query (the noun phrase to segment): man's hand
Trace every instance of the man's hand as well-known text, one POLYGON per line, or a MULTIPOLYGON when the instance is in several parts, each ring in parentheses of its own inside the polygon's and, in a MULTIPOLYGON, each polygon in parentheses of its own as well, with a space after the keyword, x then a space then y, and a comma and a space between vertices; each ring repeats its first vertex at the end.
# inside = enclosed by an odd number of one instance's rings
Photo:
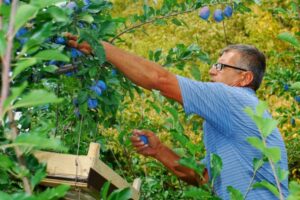
POLYGON ((133 146, 134 146, 138 153, 143 154, 141 155, 155 157, 159 152, 159 150, 162 144, 159 139, 153 132, 146 130, 134 130, 133 133, 133 137, 132 135, 130 139, 131 141, 133 146), (148 144, 144 144, 144 142, 139 137, 143 135, 146 136, 148 139, 148 144))
POLYGON ((66 33, 64 34, 67 39, 67 45, 69 46, 77 49, 84 53, 84 54, 89 55, 92 53, 92 49, 90 45, 85 41, 84 41, 81 43, 79 45, 78 41, 77 43, 78 37, 73 35, 70 33, 66 33))

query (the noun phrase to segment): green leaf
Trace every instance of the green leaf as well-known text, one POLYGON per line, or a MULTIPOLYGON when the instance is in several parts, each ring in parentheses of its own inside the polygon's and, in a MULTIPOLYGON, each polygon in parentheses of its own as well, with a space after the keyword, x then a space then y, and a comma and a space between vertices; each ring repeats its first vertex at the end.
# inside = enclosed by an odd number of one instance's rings
POLYGON ((38 7, 41 8, 47 7, 61 2, 65 2, 65 0, 31 0, 30 3, 30 4, 38 7))
POLYGON ((204 190, 204 189, 196 187, 189 187, 188 189, 183 192, 183 197, 196 199, 200 199, 199 197, 201 197, 201 199, 207 199, 211 199, 212 195, 210 192, 204 190))
POLYGON ((256 107, 256 113, 259 117, 263 117, 264 112, 266 111, 268 107, 267 103, 263 101, 259 101, 258 105, 256 107))
POLYGON ((101 199, 103 200, 107 200, 108 196, 108 193, 110 186, 111 183, 107 181, 108 182, 105 182, 101 188, 100 195, 101 195, 101 199))
POLYGON ((12 167, 14 163, 13 162, 7 155, 0 155, 0 168, 1 170, 5 170, 5 171, 12 167))
POLYGON ((178 113, 176 109, 172 107, 168 106, 166 106, 165 109, 166 110, 172 115, 174 120, 177 121, 178 121, 178 113))
POLYGON ((182 24, 183 23, 176 18, 175 18, 171 20, 173 24, 178 25, 176 26, 181 26, 182 24))
POLYGON ((260 168, 261 168, 264 163, 264 160, 262 159, 254 158, 253 161, 253 165, 254 171, 256 171, 260 168))
POLYGON ((268 189, 271 192, 277 197, 279 197, 279 192, 277 188, 275 186, 268 182, 264 180, 263 181, 255 183, 254 185, 253 183, 253 189, 262 188, 268 189))
POLYGON ((291 181, 289 184, 289 195, 287 199, 288 200, 299 200, 300 192, 300 184, 295 181, 291 181))
POLYGON ((59 22, 67 22, 69 21, 69 17, 67 15, 63 10, 64 9, 59 8, 55 6, 51 6, 53 7, 48 8, 48 11, 54 20, 54 21, 59 22))
POLYGON ((27 68, 31 66, 36 64, 38 60, 35 58, 25 58, 27 59, 20 60, 16 65, 15 70, 14 68, 12 79, 14 79, 23 71, 27 68))
POLYGON ((26 82, 24 82, 21 86, 12 88, 12 91, 10 96, 5 100, 4 105, 4 109, 3 116, 0 117, 3 117, 6 112, 10 109, 11 109, 11 106, 16 99, 20 96, 27 86, 29 84, 26 82))
POLYGON ((3 30, 0 30, 0 54, 1 58, 5 53, 6 49, 6 41, 5 34, 3 30))
POLYGON ((252 107, 246 107, 244 110, 244 111, 247 115, 253 119, 254 113, 252 109, 250 108, 252 107))
POLYGON ((281 158, 281 152, 279 147, 267 147, 269 148, 265 148, 263 151, 263 154, 270 159, 275 163, 277 163, 281 158))
POLYGON ((42 69, 42 70, 46 72, 53 73, 55 73, 58 68, 58 67, 54 65, 50 65, 45 67, 42 69))
POLYGON ((127 200, 131 198, 132 194, 132 192, 130 188, 128 186, 127 188, 119 189, 113 191, 110 195, 108 199, 109 200, 127 200))
POLYGON ((265 118, 264 120, 263 118, 263 123, 261 128, 260 126, 261 132, 262 134, 264 138, 265 138, 271 134, 273 130, 277 127, 278 122, 277 121, 270 118, 265 118))
POLYGON ((67 148, 63 145, 59 139, 48 138, 45 136, 41 134, 33 132, 34 133, 25 133, 19 134, 13 143, 14 144, 27 147, 41 149, 45 149, 61 151, 67 151, 67 148))
POLYGON ((24 45, 22 49, 20 54, 23 55, 26 53, 28 54, 32 54, 38 50, 40 50, 40 46, 47 38, 51 37, 53 27, 52 22, 48 23, 44 23, 38 30, 37 28, 35 32, 24 45))
POLYGON ((228 191, 230 195, 230 199, 233 200, 242 200, 244 199, 243 195, 240 191, 236 189, 231 186, 229 186, 227 187, 227 191, 228 191))
POLYGON ((85 13, 81 13, 79 17, 79 20, 84 21, 90 24, 94 21, 94 19, 92 15, 85 13))
POLYGON ((283 32, 285 33, 281 33, 276 37, 279 39, 289 43, 295 47, 300 48, 300 43, 295 36, 294 37, 291 33, 287 32, 283 32))
POLYGON ((38 12, 38 8, 35 6, 27 4, 22 4, 17 10, 15 18, 15 26, 14 28, 15 32, 16 32, 31 19, 35 17, 38 12))
POLYGON ((262 140, 257 137, 248 137, 247 140, 248 144, 249 143, 254 147, 262 152, 264 151, 265 147, 265 146, 262 140))
POLYGON ((0 191, 0 194, 1 200, 14 200, 12 196, 4 192, 0 191))
POLYGON ((70 186, 66 185, 60 185, 54 188, 49 189, 49 188, 45 191, 37 195, 35 199, 33 200, 46 200, 59 199, 65 196, 67 192, 70 188, 70 186))
POLYGON ((222 168, 222 161, 221 157, 220 157, 216 154, 211 153, 210 158, 211 173, 212 175, 212 185, 213 187, 214 180, 218 177, 221 172, 222 168))
POLYGON ((288 179, 289 171, 287 170, 281 169, 279 166, 276 171, 277 176, 280 182, 286 179, 287 177, 288 179))
POLYGON ((32 189, 34 189, 36 185, 37 185, 41 182, 43 178, 45 178, 47 174, 46 173, 45 169, 43 168, 41 168, 37 170, 33 176, 32 175, 30 180, 32 189))
POLYGON ((31 92, 23 96, 20 100, 15 103, 12 107, 14 109, 22 107, 31 107, 39 105, 41 105, 49 103, 59 103, 63 100, 58 98, 57 98, 55 94, 50 93, 44 90, 32 90, 31 92))
POLYGON ((300 91, 300 82, 296 82, 291 85, 291 89, 298 90, 300 91))
POLYGON ((37 53, 34 57, 35 58, 43 60, 54 60, 59 61, 68 62, 70 61, 69 57, 56 50, 43 50, 45 51, 41 51, 37 53))
POLYGON ((197 80, 201 80, 201 73, 199 69, 196 65, 192 65, 191 69, 190 70, 191 75, 197 80))

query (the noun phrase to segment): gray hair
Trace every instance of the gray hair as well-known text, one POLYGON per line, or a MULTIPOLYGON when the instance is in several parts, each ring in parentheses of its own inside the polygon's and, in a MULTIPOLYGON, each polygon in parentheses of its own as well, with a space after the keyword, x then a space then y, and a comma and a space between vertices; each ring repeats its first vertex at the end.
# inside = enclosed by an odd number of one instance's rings
POLYGON ((240 66, 246 67, 246 69, 250 70, 253 74, 253 81, 249 84, 249 88, 250 87, 256 91, 259 88, 263 78, 266 68, 266 58, 264 54, 255 47, 250 45, 238 44, 234 44, 236 45, 230 45, 225 48, 221 51, 220 55, 222 55, 227 52, 232 51, 237 51, 241 57, 237 60, 237 64, 240 66))

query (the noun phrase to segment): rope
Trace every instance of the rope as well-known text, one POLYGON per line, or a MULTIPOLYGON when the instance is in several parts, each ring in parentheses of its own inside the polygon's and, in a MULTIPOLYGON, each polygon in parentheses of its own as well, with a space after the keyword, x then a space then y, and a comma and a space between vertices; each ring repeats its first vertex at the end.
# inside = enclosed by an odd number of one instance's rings
POLYGON ((77 149, 75 163, 76 169, 75 184, 75 189, 78 193, 78 198, 76 199, 80 200, 81 195, 81 191, 80 188, 77 187, 78 179, 78 163, 79 151, 81 139, 82 129, 83 118, 81 115, 81 119, 79 131, 77 141, 77 149))

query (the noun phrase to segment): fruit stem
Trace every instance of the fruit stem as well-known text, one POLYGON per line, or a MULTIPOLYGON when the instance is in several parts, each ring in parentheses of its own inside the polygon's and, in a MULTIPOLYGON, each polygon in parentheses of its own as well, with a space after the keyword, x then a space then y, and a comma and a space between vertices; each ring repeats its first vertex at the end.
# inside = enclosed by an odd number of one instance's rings
POLYGON ((225 21, 224 19, 222 22, 224 34, 226 46, 229 44, 226 32, 226 28, 224 20, 225 21))

